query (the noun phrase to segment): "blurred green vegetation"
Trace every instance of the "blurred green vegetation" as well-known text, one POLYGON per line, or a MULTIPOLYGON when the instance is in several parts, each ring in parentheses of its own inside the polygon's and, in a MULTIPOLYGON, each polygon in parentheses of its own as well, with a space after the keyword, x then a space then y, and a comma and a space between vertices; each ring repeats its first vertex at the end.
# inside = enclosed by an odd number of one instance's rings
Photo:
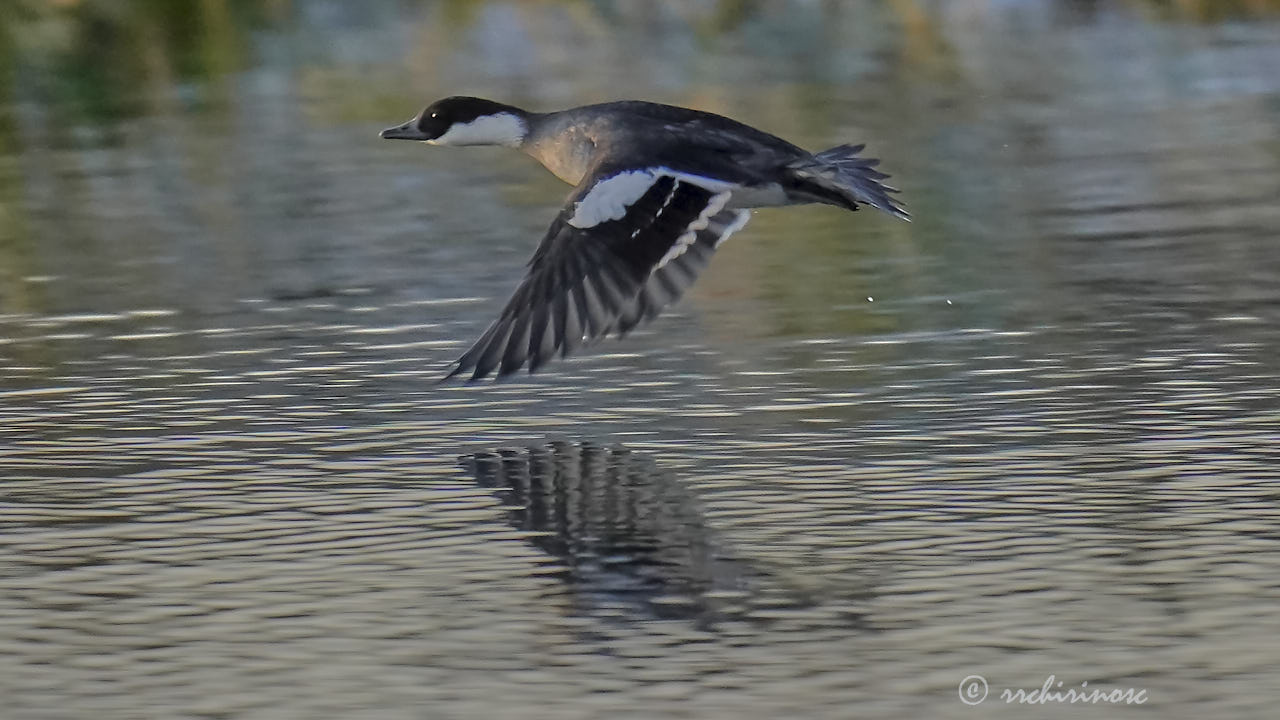
POLYGON ((105 125, 146 112, 146 90, 156 84, 199 83, 244 69, 250 62, 247 34, 277 16, 284 4, 270 0, 196 0, 188 3, 169 0, 17 0, 17 8, 0 20, 0 65, 6 68, 5 97, 12 99, 16 84, 15 76, 21 74, 26 98, 48 106, 51 112, 86 123, 105 125))
MULTIPOLYGON (((15 140, 12 102, 21 72, 23 90, 63 116, 103 125, 146 112, 146 89, 161 84, 201 84, 245 69, 253 63, 249 35, 262 27, 287 24, 298 3, 294 0, 5 0, 8 8, 0 17, 0 149, 12 150, 15 140)), ((1127 0, 1122 3, 1154 21, 1215 22, 1234 17, 1258 16, 1280 12, 1280 0, 1127 0)), ((903 49, 922 63, 936 62, 938 43, 926 40, 940 36, 941 17, 933 4, 915 0, 883 0, 884 11, 898 18, 895 24, 909 41, 903 49)), ((756 0, 721 0, 708 12, 695 13, 687 3, 653 2, 691 21, 698 36, 710 40, 735 29, 762 12, 766 4, 756 0)), ((537 12, 539 6, 561 5, 596 16, 596 21, 606 26, 635 20, 633 15, 619 12, 635 5, 621 0, 586 3, 581 0, 542 0, 519 5, 525 12, 537 12)), ((439 17, 452 34, 472 23, 488 4, 485 0, 442 0, 439 17)), ((1064 10, 1093 13, 1110 4, 1080 0, 1062 1, 1064 10)), ((956 2, 968 11, 984 11, 984 4, 956 2)))
MULTIPOLYGON (((0 17, 0 152, 12 152, 17 143, 14 113, 16 95, 48 107, 50 114, 107 129, 115 122, 147 113, 149 91, 181 85, 197 88, 245 69, 254 64, 249 37, 263 27, 287 25, 301 3, 291 0, 5 0, 8 7, 0 17)), ((897 19, 892 24, 903 36, 904 61, 947 73, 945 43, 941 41, 943 20, 935 5, 921 0, 883 0, 882 11, 897 19)), ((1258 16, 1280 12, 1280 0, 1127 0, 1121 3, 1153 21, 1215 22, 1234 17, 1258 16)), ((690 22, 697 36, 710 42, 764 12, 767 3, 756 0, 721 0, 707 12, 694 12, 690 4, 679 2, 653 2, 690 22)), ((563 6, 575 13, 594 15, 594 22, 607 27, 635 21, 634 3, 618 0, 586 3, 581 0, 543 0, 518 4, 522 12, 535 13, 545 6, 563 6)), ((447 28, 435 41, 451 37, 476 20, 488 3, 484 0, 447 0, 412 4, 439 7, 438 17, 447 28)), ((1062 1, 1064 10, 1090 14, 1109 4, 1080 0, 1062 1)), ((189 92, 183 98, 196 105, 215 100, 202 92, 189 92)), ((970 12, 995 11, 986 5, 956 2, 970 12)))

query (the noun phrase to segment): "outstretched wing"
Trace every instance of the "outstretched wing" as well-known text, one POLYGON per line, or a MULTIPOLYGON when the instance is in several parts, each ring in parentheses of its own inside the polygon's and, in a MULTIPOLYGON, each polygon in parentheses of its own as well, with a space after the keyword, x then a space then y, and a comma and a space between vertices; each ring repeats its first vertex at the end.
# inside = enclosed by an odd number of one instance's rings
POLYGON ((470 380, 485 378, 496 369, 499 378, 528 365, 531 374, 558 353, 563 357, 580 345, 615 332, 622 335, 651 318, 682 295, 705 266, 717 246, 749 219, 747 210, 724 210, 731 194, 712 181, 655 167, 597 174, 584 180, 551 226, 529 263, 529 270, 495 322, 456 363, 449 377, 471 372, 470 380))

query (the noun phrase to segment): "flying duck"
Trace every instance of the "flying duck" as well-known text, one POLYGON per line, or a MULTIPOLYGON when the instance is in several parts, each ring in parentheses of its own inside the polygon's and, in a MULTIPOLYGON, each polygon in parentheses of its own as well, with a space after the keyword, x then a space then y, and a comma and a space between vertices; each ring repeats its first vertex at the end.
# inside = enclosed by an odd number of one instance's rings
POLYGON ((528 272, 498 317, 453 366, 446 378, 468 373, 476 381, 496 372, 499 379, 526 366, 531 374, 557 354, 564 356, 583 344, 611 334, 622 336, 683 296, 720 244, 748 222, 750 208, 822 202, 851 210, 865 204, 907 221, 910 215, 890 196, 898 190, 881 182, 889 176, 876 170, 879 160, 858 156, 864 145, 842 145, 813 154, 776 136, 717 114, 641 101, 619 101, 540 114, 482 98, 455 96, 434 102, 407 123, 381 131, 381 138, 419 141, 434 145, 498 145, 521 149, 574 189, 529 262, 528 272))

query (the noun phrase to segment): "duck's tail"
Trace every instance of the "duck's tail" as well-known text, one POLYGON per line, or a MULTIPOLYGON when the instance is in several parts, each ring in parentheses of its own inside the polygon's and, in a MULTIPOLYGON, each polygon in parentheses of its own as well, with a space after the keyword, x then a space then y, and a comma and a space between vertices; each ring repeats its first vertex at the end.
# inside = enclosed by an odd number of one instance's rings
POLYGON ((891 195, 900 191, 881 182, 890 176, 875 169, 880 163, 879 159, 858 157, 865 145, 849 145, 845 144, 822 151, 792 163, 787 169, 794 183, 790 189, 793 194, 856 211, 859 204, 869 205, 904 220, 910 221, 910 216, 891 195))

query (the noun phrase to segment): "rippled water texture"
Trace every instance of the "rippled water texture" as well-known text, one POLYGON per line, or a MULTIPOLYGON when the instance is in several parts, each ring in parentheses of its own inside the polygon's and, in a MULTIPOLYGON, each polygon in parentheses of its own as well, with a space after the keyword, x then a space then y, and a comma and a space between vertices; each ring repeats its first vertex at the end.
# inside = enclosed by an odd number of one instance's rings
POLYGON ((5 720, 103 718, 686 718, 1275 717, 1280 661, 1280 7, 1273 2, 802 2, 596 3, 20 0, 0 18, 0 711, 5 720), (763 210, 725 246, 689 297, 646 330, 502 384, 433 384, 496 313, 568 189, 526 158, 510 151, 434 149, 376 139, 435 96, 481 94, 543 109, 629 96, 728 113, 812 148, 864 141, 902 188, 916 222, 820 207, 763 210), (1051 674, 1066 687, 1145 688, 1146 706, 1006 705, 1001 690, 1039 688, 1051 674), (979 709, 960 702, 959 682, 982 674, 991 692, 979 709))

